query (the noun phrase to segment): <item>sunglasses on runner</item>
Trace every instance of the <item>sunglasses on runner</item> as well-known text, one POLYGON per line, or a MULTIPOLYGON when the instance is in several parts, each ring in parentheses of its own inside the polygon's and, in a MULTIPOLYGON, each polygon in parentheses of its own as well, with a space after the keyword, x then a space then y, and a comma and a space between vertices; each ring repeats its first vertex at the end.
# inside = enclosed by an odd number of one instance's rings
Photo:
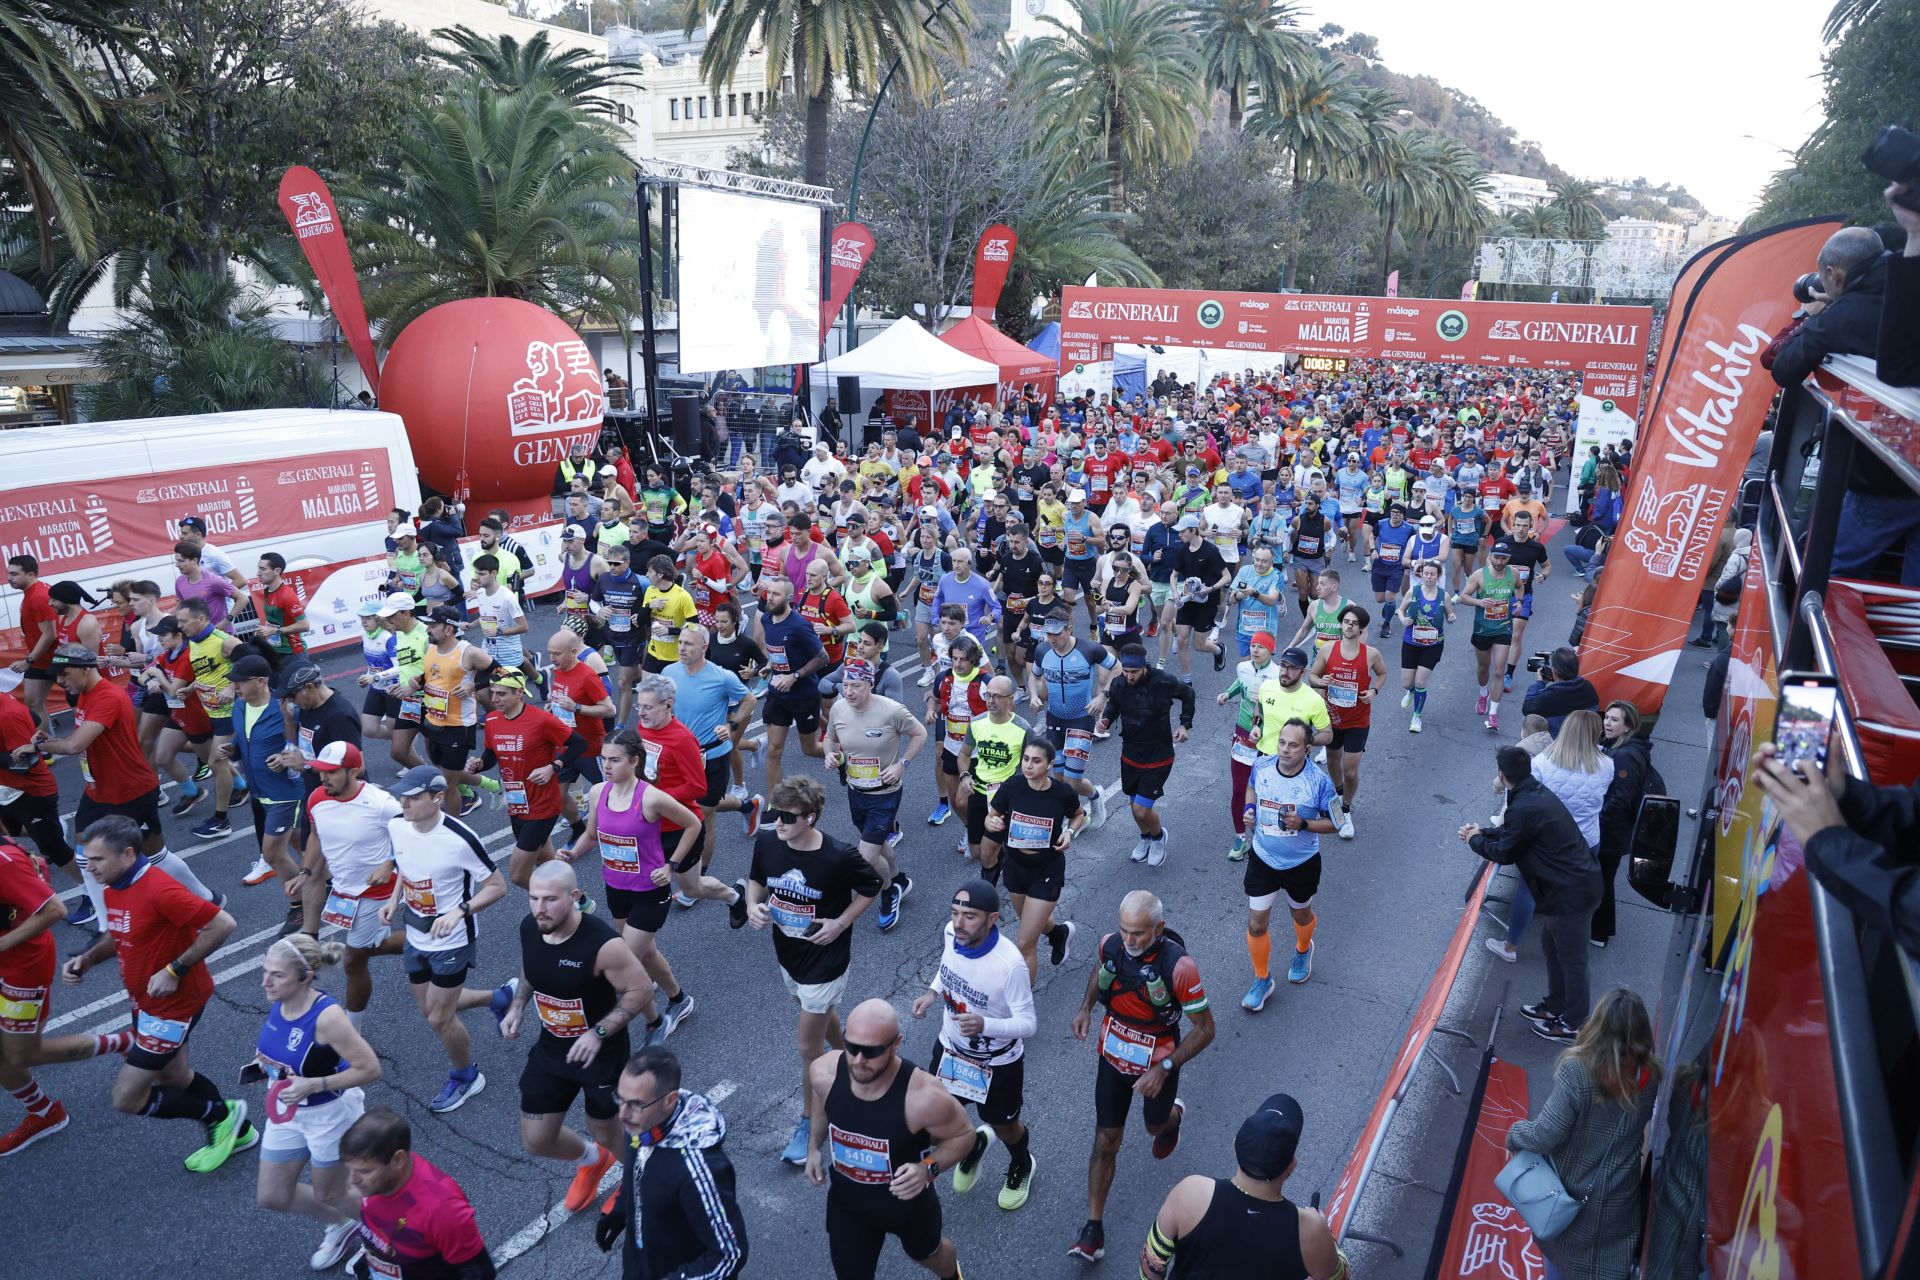
POLYGON ((856 1057, 871 1060, 878 1060, 890 1052, 895 1047, 893 1042, 879 1045, 864 1045, 843 1039, 843 1046, 847 1054, 856 1057))
POLYGON ((774 808, 767 811, 767 817, 778 823, 796 824, 809 815, 797 812, 774 808))

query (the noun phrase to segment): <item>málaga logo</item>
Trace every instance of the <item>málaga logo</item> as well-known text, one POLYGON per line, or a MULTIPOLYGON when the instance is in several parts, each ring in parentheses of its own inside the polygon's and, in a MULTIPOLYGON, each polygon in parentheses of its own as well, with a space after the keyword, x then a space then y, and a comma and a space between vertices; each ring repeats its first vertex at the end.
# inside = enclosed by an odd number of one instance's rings
POLYGON ((1456 342, 1466 335, 1470 327, 1468 318, 1461 310, 1453 309, 1443 313, 1436 319, 1436 332, 1443 341, 1456 342))
POLYGON ((1203 328, 1212 329, 1222 324, 1225 318, 1225 308, 1217 299, 1208 298, 1200 304, 1196 312, 1196 319, 1203 328))

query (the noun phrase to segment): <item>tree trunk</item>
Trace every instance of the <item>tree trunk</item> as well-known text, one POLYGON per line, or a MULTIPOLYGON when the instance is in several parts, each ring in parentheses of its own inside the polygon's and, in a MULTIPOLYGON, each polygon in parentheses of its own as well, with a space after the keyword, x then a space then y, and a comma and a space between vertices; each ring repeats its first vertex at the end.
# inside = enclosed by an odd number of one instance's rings
POLYGON ((1237 81, 1228 87, 1228 101, 1227 122, 1231 131, 1238 133, 1242 127, 1243 110, 1241 85, 1237 81))
POLYGON ((1391 245, 1395 223, 1395 209, 1389 200, 1383 234, 1382 261, 1380 272, 1381 291, 1384 295, 1390 262, 1391 245))
POLYGON ((1119 120, 1110 120, 1106 141, 1106 159, 1108 190, 1108 207, 1111 212, 1124 211, 1126 195, 1126 178, 1124 162, 1124 145, 1119 120))
POLYGON ((1418 239, 1413 266, 1408 282, 1419 290, 1427 256, 1432 230, 1432 226, 1426 226, 1421 229, 1418 239))
MULTIPOLYGON (((1304 185, 1300 152, 1296 149, 1293 154, 1293 172, 1292 179, 1293 209, 1298 231, 1304 232, 1304 185)), ((1297 234, 1290 253, 1282 286, 1286 291, 1296 288, 1304 234, 1297 234)))
POLYGON ((805 116, 805 131, 803 147, 803 180, 808 184, 825 187, 830 185, 827 172, 829 120, 832 103, 832 80, 827 76, 820 91, 807 97, 805 116))

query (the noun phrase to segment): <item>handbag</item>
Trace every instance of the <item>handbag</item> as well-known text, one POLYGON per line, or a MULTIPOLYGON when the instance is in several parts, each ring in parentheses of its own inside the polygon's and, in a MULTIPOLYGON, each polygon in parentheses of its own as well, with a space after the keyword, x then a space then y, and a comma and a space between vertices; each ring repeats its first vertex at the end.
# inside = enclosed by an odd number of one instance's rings
POLYGON ((1582 1207, 1583 1201, 1572 1196, 1566 1189, 1548 1157, 1538 1152, 1520 1151, 1514 1154, 1495 1179, 1495 1186, 1521 1215, 1537 1242, 1550 1240, 1566 1229, 1582 1207))

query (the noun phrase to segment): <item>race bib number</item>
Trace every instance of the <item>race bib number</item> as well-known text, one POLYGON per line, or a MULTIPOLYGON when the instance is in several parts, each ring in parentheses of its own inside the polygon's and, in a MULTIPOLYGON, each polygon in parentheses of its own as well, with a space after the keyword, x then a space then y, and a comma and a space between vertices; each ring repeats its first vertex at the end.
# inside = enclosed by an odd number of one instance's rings
POLYGON ((811 903, 795 902, 777 897, 769 899, 769 917, 774 926, 790 937, 804 938, 813 931, 816 920, 815 908, 811 903))
POLYGON ((599 836, 599 852, 603 865, 603 870, 636 876, 641 872, 636 836, 602 833, 599 836))
POLYGON ((527 785, 524 781, 518 782, 509 781, 503 783, 502 792, 510 815, 524 817, 529 806, 527 785))
POLYGON ((418 722, 422 714, 422 699, 418 697, 407 697, 402 699, 399 714, 399 720, 418 722))
POLYGON ((929 606, 933 603, 936 592, 936 585, 932 583, 922 583, 919 589, 920 602, 929 606))
POLYGON ((549 704, 549 709, 552 715, 564 725, 571 727, 576 726, 577 722, 576 710, 572 707, 565 707, 549 704))
POLYGON ((1353 681, 1333 680, 1327 684, 1327 702, 1330 707, 1350 708, 1358 705, 1358 686, 1353 681))
POLYGON ((1435 626, 1429 625, 1417 624, 1412 627, 1410 634, 1410 641, 1417 645, 1431 645, 1438 642, 1440 637, 1439 629, 1435 626))
POLYGON ((1506 621, 1509 616, 1509 602, 1502 600, 1498 601, 1492 601, 1483 606, 1483 615, 1487 621, 1506 621))
POLYGON ((323 908, 322 923, 346 930, 351 930, 356 922, 361 903, 360 899, 335 892, 330 892, 323 908))
POLYGON ((1068 729, 1064 736, 1064 748, 1061 755, 1069 772, 1083 773, 1089 760, 1092 747, 1092 736, 1090 730, 1080 729, 1068 729))
POLYGON ((1124 1023, 1109 1015, 1106 1020, 1101 1039, 1101 1054, 1115 1069, 1126 1075, 1143 1075, 1151 1065, 1158 1038, 1152 1031, 1140 1029, 1124 1023))
POLYGON ((365 1254, 370 1274, 383 1280, 402 1280, 403 1273, 399 1262, 378 1257, 369 1251, 365 1254))
POLYGON ((952 1096, 968 1102, 984 1103, 987 1097, 993 1072, 990 1066, 980 1064, 948 1052, 942 1054, 937 1074, 952 1096))
POLYGON ((166 1019, 142 1010, 136 1010, 135 1039, 136 1045, 145 1052, 156 1054, 173 1053, 181 1048, 192 1025, 189 1020, 166 1019))
POLYGON ((1026 815, 1016 810, 1009 813, 1005 845, 1010 848, 1046 850, 1052 848, 1055 819, 1049 816, 1026 815))
POLYGON ((850 786, 862 790, 871 790, 881 786, 881 776, 882 765, 879 756, 849 756, 847 764, 847 781, 850 786))
POLYGON ((768 668, 772 674, 790 674, 790 668, 784 646, 769 645, 767 648, 768 668))
POLYGON ((1403 549, 1400 544, 1382 542, 1379 547, 1379 557, 1384 563, 1391 564, 1400 563, 1403 549))
POLYGON ((0 1032, 25 1034, 39 1031, 48 991, 41 987, 22 987, 0 980, 0 1032))
POLYGON ((1296 542, 1296 554, 1303 557, 1316 557, 1320 552, 1321 541, 1320 537, 1302 535, 1296 542))
POLYGON ((866 1185, 883 1186, 892 1182, 893 1170, 888 1141, 845 1130, 836 1125, 830 1125, 828 1139, 830 1161, 834 1170, 851 1182, 866 1185))
POLYGON ((644 775, 647 781, 652 782, 657 781, 659 760, 663 748, 659 743, 643 740, 642 744, 645 756, 644 775))
POLYGON ((1027 601, 1025 596, 1017 594, 1009 594, 1006 600, 1005 608, 1008 613, 1020 614, 1025 612, 1027 601))
POLYGON ((582 998, 559 999, 536 991, 533 995, 534 1004, 541 1023, 546 1031, 558 1038, 571 1040, 586 1033, 588 1028, 582 998))
POLYGON ((570 588, 564 596, 563 607, 572 611, 583 612, 587 609, 589 601, 588 594, 584 591, 570 588))
POLYGON ((1256 736, 1250 731, 1236 727, 1230 749, 1230 757, 1234 762, 1251 765, 1259 759, 1256 736))
POLYGON ((444 715, 448 709, 449 703, 448 695, 428 689, 421 697, 421 705, 427 713, 444 715))
POLYGON ((1257 805, 1257 828, 1260 834, 1272 837, 1290 837, 1296 834, 1285 826, 1286 818, 1297 811, 1297 805, 1262 798, 1257 805))
POLYGON ((485 637, 491 639, 497 637, 500 629, 499 621, 496 617, 488 616, 482 616, 480 620, 482 632, 485 637))
POLYGON ((431 880, 418 880, 402 877, 403 901, 407 908, 416 915, 425 918, 431 918, 437 914, 437 897, 431 880))

